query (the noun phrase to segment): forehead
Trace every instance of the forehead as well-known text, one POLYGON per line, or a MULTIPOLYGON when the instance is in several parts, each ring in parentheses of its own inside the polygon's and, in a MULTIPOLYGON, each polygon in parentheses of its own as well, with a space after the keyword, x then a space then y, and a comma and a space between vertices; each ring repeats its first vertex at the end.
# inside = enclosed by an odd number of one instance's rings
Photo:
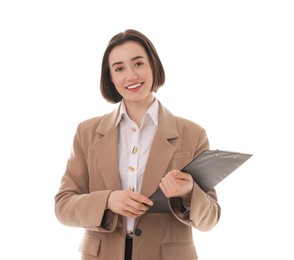
POLYGON ((109 55, 109 64, 111 64, 115 62, 126 62, 132 60, 134 57, 141 56, 147 59, 148 58, 145 50, 139 43, 132 41, 128 41, 120 45, 119 45, 113 48, 109 55))

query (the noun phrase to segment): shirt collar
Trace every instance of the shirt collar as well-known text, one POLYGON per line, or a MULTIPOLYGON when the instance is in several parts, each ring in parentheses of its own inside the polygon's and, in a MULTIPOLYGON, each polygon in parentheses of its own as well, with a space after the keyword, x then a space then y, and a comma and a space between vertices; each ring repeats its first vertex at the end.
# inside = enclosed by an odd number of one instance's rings
MULTIPOLYGON (((143 121, 144 123, 145 116, 148 114, 152 120, 155 125, 157 126, 158 124, 159 103, 156 97, 154 101, 146 112, 144 116, 143 121)), ((125 104, 123 99, 120 104, 119 113, 118 118, 117 118, 115 126, 117 126, 121 121, 124 116, 126 116, 128 119, 128 113, 127 115, 125 104)))

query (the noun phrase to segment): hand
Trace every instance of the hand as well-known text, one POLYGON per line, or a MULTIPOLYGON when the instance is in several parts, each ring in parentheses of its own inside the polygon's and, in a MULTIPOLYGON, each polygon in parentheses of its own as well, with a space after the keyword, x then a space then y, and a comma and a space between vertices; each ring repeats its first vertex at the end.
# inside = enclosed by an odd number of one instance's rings
POLYGON ((169 172, 163 177, 159 186, 165 195, 165 196, 169 198, 172 197, 181 197, 181 198, 186 206, 190 206, 190 204, 193 186, 193 179, 191 175, 177 170, 173 170, 169 172))
POLYGON ((114 212, 127 217, 132 217, 134 218, 144 214, 149 208, 149 207, 153 205, 153 202, 148 198, 141 194, 133 192, 134 191, 124 190, 116 190, 111 192, 108 199, 107 208, 114 212))

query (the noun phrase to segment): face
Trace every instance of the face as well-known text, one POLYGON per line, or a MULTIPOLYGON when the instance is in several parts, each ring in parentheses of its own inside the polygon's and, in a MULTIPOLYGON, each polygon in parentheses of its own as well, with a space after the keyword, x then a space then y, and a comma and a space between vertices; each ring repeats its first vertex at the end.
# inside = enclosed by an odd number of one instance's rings
POLYGON ((152 85, 153 81, 152 71, 150 63, 147 54, 144 49, 141 45, 133 41, 129 41, 121 45, 117 46, 110 52, 109 59, 109 63, 110 69, 111 79, 117 90, 126 102, 146 102, 151 103, 153 100, 153 92, 151 92, 152 85))

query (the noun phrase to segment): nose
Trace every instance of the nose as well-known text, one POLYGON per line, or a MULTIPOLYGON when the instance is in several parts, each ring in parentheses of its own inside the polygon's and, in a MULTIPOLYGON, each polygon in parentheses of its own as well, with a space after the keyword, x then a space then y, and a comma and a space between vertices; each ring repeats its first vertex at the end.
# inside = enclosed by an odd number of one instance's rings
POLYGON ((138 75, 136 69, 133 67, 129 67, 127 71, 127 79, 130 81, 137 79, 138 79, 138 75))

